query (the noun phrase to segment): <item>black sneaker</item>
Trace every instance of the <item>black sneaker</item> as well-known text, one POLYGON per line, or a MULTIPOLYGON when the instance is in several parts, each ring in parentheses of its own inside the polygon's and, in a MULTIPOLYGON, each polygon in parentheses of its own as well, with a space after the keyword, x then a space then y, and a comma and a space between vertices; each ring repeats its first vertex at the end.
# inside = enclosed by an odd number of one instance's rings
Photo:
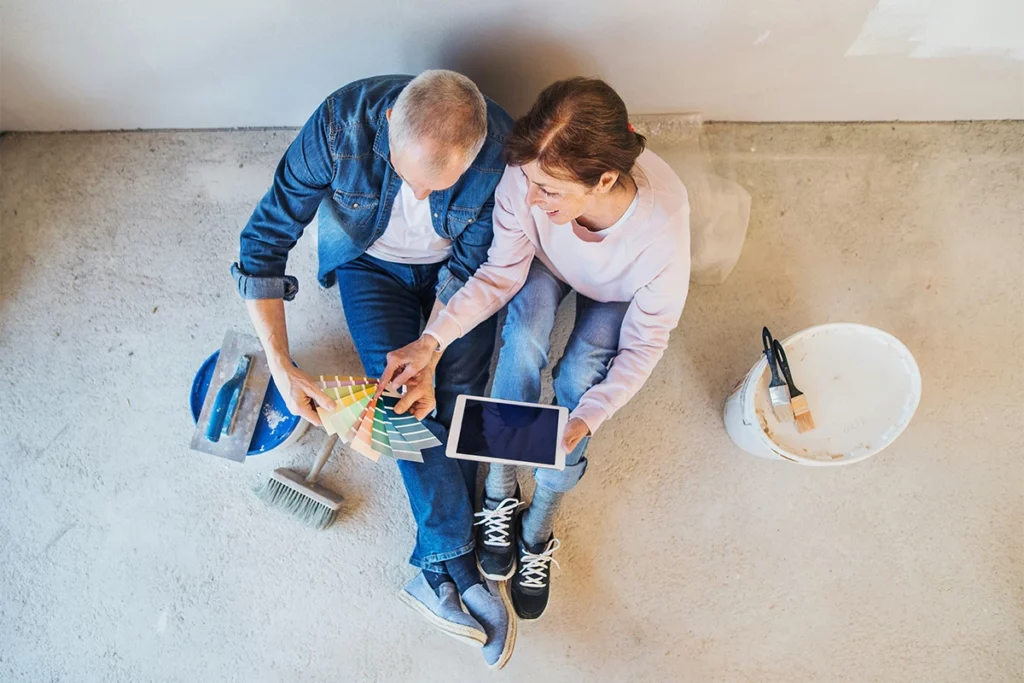
POLYGON ((544 612, 548 603, 550 591, 550 566, 552 562, 558 567, 558 562, 553 558, 553 554, 560 546, 560 541, 552 536, 545 544, 528 548, 520 537, 518 545, 518 569, 511 581, 511 598, 517 615, 524 620, 538 619, 544 612))
POLYGON ((479 569, 484 576, 495 581, 507 580, 515 570, 517 539, 516 529, 517 525, 516 511, 521 505, 518 489, 515 497, 506 498, 490 509, 486 497, 483 510, 474 514, 480 519, 474 525, 478 527, 476 533, 476 552, 479 569))

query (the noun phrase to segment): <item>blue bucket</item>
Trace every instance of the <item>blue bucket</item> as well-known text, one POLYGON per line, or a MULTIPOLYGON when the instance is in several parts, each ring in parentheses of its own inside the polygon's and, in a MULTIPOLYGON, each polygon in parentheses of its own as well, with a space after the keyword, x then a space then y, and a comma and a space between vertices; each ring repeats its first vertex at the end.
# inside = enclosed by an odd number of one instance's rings
MULTIPOLYGON (((288 410, 280 393, 271 378, 248 450, 247 455, 252 456, 270 451, 280 446, 290 439, 302 420, 299 416, 294 415, 288 410)), ((196 374, 191 388, 190 403, 193 421, 197 422, 214 373, 220 351, 216 351, 205 360, 196 374)))

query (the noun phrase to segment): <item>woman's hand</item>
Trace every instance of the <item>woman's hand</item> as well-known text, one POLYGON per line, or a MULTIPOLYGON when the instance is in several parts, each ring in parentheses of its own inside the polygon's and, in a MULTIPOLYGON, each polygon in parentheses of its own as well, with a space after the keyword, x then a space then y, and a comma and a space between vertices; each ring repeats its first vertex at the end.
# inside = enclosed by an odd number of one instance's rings
POLYGON ((271 373, 275 384, 290 412, 300 416, 316 426, 323 426, 315 409, 316 404, 328 411, 335 411, 335 401, 328 396, 318 385, 314 378, 286 361, 282 362, 268 359, 271 373))
POLYGON ((563 441, 564 447, 567 454, 571 452, 579 443, 582 439, 590 435, 590 429, 583 420, 579 418, 571 418, 566 425, 563 441))
POLYGON ((434 364, 430 364, 416 375, 406 382, 406 391, 395 407, 396 414, 401 415, 408 411, 417 419, 421 421, 433 411, 436 405, 434 389, 434 364))
MULTIPOLYGON (((385 389, 397 390, 398 386, 409 385, 411 380, 429 367, 431 371, 431 381, 433 369, 440 359, 437 340, 428 335, 423 335, 418 340, 387 354, 387 365, 379 380, 378 394, 385 389)), ((416 386, 422 386, 421 382, 416 386)))

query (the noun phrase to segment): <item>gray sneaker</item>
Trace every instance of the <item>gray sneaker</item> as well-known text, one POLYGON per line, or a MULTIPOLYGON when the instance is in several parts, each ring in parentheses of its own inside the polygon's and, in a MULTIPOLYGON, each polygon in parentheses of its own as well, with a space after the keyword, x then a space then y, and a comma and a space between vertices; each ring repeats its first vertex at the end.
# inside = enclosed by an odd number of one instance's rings
POLYGON ((483 656, 491 669, 502 669, 510 658, 514 648, 517 632, 517 622, 506 584, 487 581, 486 584, 474 585, 462 595, 462 600, 470 614, 474 616, 483 627, 487 635, 487 641, 483 649, 483 656))
POLYGON ((463 610, 460 601, 456 586, 453 582, 446 582, 440 586, 436 594, 420 571, 400 592, 398 598, 422 615, 429 623, 443 632, 467 644, 477 647, 483 647, 487 641, 488 634, 478 621, 463 610))

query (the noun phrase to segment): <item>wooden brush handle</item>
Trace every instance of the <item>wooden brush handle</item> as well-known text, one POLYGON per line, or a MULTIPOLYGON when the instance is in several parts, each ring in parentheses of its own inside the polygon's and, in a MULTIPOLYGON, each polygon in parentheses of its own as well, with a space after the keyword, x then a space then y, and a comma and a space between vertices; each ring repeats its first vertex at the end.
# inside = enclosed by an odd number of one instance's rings
POLYGON ((796 386, 793 380, 785 350, 777 340, 773 340, 773 348, 776 359, 789 387, 790 391, 791 399, 803 394, 796 386))
POLYGON ((306 482, 310 484, 315 483, 321 470, 330 456, 333 449, 338 440, 338 433, 326 435, 318 453, 317 459, 312 469, 306 478, 306 482))

